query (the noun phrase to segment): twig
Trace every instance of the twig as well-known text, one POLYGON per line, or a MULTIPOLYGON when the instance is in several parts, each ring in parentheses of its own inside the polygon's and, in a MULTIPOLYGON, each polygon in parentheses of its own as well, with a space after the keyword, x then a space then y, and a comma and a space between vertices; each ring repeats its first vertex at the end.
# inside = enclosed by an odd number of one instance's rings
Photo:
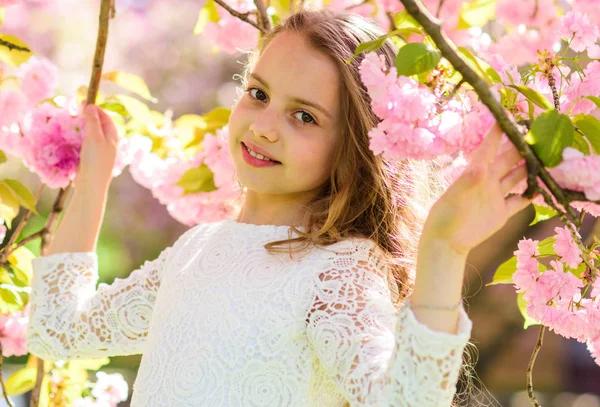
POLYGON ((224 1, 220 0, 213 0, 233 16, 238 18, 243 21, 251 25, 256 28, 262 33, 264 34, 264 30, 257 24, 249 19, 248 16, 251 14, 247 12, 245 13, 241 13, 235 10, 225 3, 224 1))
POLYGON ((257 8, 258 12, 258 19, 262 28, 261 33, 265 34, 263 33, 270 31, 272 27, 264 4, 262 0, 254 0, 254 2, 257 8))
POLYGON ((108 37, 109 19, 109 13, 115 14, 115 9, 114 0, 101 0, 101 5, 100 9, 98 33, 90 83, 88 91, 86 104, 94 104, 95 102, 99 87, 107 42, 108 37))
POLYGON ((534 0, 535 4, 534 5, 534 9, 533 14, 531 18, 532 20, 536 17, 539 10, 539 0, 534 0))
POLYGON ((5 40, 1 39, 0 40, 0 45, 6 46, 10 51, 14 50, 30 52, 32 51, 28 48, 17 45, 5 40))
POLYGON ((524 136, 513 119, 509 117, 501 103, 495 98, 485 81, 460 57, 453 46, 442 31, 439 22, 434 22, 435 18, 423 7, 417 4, 415 0, 400 0, 409 14, 421 25, 434 42, 443 55, 472 87, 496 119, 501 128, 518 150, 526 162, 529 174, 528 179, 528 187, 523 196, 530 198, 538 191, 537 177, 539 176, 551 192, 566 209, 567 215, 578 227, 579 223, 576 212, 568 203, 575 200, 589 201, 582 192, 562 190, 545 169, 536 154, 524 140, 524 136))
POLYGON ((545 328, 546 327, 542 325, 540 328, 538 339, 535 347, 531 356, 529 364, 527 370, 527 391, 530 399, 532 403, 535 407, 541 407, 539 403, 536 399, 533 390, 533 383, 532 374, 533 368, 535 361, 543 343, 543 339, 545 328))
MULTIPOLYGON (((14 407, 14 405, 8 396, 3 378, 1 374, 0 375, 0 381, 2 388, 3 395, 6 402, 10 407, 14 407)), ((3 356, 2 345, 0 341, 0 372, 2 371, 3 363, 3 356)))
POLYGON ((444 0, 439 0, 438 6, 436 12, 436 18, 439 18, 440 16, 442 7, 444 3, 444 0))

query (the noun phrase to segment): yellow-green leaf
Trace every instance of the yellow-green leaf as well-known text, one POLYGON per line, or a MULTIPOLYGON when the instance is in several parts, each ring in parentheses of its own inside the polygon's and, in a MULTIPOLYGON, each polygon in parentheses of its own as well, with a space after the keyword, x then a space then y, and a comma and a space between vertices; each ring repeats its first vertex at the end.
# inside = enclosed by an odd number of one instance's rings
POLYGON ((218 22, 220 18, 217 8, 213 0, 207 0, 205 4, 201 9, 199 13, 197 21, 193 31, 193 35, 197 35, 201 33, 208 22, 218 22))
POLYGON ((17 200, 13 196, 6 185, 0 182, 0 219, 4 220, 8 228, 12 228, 12 220, 18 215, 20 206, 17 200))
POLYGON ((40 216, 35 207, 35 198, 28 188, 19 182, 15 180, 11 179, 5 179, 0 182, 4 184, 19 204, 32 212, 37 215, 40 216))
POLYGON ((103 73, 102 78, 108 80, 116 84, 125 89, 130 91, 147 100, 156 103, 157 99, 152 96, 148 87, 144 79, 137 75, 119 71, 103 73))
POLYGON ((9 263, 13 265, 16 268, 15 273, 18 279, 25 283, 25 285, 29 285, 32 277, 32 261, 36 256, 25 246, 20 246, 9 255, 8 259, 9 263))
POLYGON ((110 359, 107 357, 102 358, 82 360, 72 360, 68 362, 68 370, 75 370, 82 369, 96 371, 102 367, 110 363, 110 359))
POLYGON ((557 211, 551 208, 550 208, 543 206, 535 205, 534 203, 535 213, 535 217, 533 221, 528 225, 531 226, 539 222, 547 220, 557 215, 557 211))
POLYGON ((5 383, 8 396, 13 396, 22 394, 33 389, 35 382, 37 374, 37 368, 29 368, 25 367, 15 372, 9 376, 5 383))
POLYGON ((544 165, 550 168, 557 166, 562 160, 562 153, 565 148, 572 145, 573 141, 574 126, 570 119, 567 115, 558 113, 555 109, 549 109, 535 118, 525 139, 533 148, 544 165))
POLYGON ((151 113, 150 108, 144 103, 137 99, 130 96, 120 94, 112 97, 120 102, 124 107, 132 118, 138 121, 147 125, 153 123, 153 117, 151 113))
POLYGON ((515 256, 513 256, 498 267, 493 277, 493 281, 485 285, 487 286, 501 284, 513 284, 512 276, 516 270, 517 260, 515 256))
POLYGON ((474 0, 469 2, 463 0, 461 10, 459 13, 459 22, 457 26, 458 29, 465 29, 476 26, 477 27, 482 27, 489 21, 495 18, 496 6, 496 0, 474 0))
POLYGON ((1 149, 0 151, 0 164, 2 164, 6 162, 7 160, 7 158, 5 154, 1 149))
POLYGON ((520 292, 517 296, 517 305, 519 310, 524 318, 524 329, 526 329, 530 326, 535 325, 540 325, 540 323, 529 316, 526 311, 527 307, 527 303, 525 299, 523 298, 524 294, 524 292, 520 292))
POLYGON ((463 56, 466 63, 481 77, 489 84, 494 83, 501 83, 502 81, 499 74, 488 64, 484 61, 476 56, 468 49, 464 47, 458 47, 459 53, 463 56))
POLYGON ((210 192, 217 189, 214 183, 214 174, 204 163, 199 167, 190 169, 186 171, 180 180, 176 185, 182 187, 185 195, 200 192, 210 192))
POLYGON ((545 97, 542 94, 535 90, 523 85, 507 85, 517 90, 524 95, 527 99, 531 101, 537 105, 545 109, 554 109, 554 105, 545 97))
POLYGON ((596 154, 600 154, 600 121, 595 117, 591 115, 578 115, 573 118, 573 123, 577 128, 585 137, 590 143, 592 147, 592 151, 596 154))
POLYGON ((17 66, 25 62, 33 55, 29 46, 15 36, 3 34, 0 34, 0 39, 23 48, 29 49, 29 51, 25 51, 13 49, 10 49, 6 46, 0 46, 0 61, 4 62, 12 66, 17 66))

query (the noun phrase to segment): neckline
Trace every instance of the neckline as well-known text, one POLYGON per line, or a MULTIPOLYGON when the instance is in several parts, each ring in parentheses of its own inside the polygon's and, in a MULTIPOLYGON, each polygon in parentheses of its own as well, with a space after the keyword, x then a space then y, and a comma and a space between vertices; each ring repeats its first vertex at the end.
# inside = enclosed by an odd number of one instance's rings
MULTIPOLYGON (((262 229, 285 230, 289 229, 294 225, 275 225, 269 224, 261 225, 242 222, 238 221, 235 219, 225 219, 224 222, 228 222, 234 224, 255 229, 262 229)), ((303 226, 296 226, 299 230, 304 230, 303 226)))

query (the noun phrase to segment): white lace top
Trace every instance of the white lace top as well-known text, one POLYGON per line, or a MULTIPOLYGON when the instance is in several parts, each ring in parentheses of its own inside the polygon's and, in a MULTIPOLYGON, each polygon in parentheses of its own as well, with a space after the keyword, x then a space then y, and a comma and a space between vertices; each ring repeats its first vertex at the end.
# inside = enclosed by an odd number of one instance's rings
POLYGON ((154 261, 148 261, 124 280, 118 278, 111 284, 98 284, 97 255, 93 252, 68 252, 33 259, 33 276, 27 346, 31 353, 47 360, 84 359, 118 355, 143 354, 133 390, 132 406, 297 407, 372 406, 444 407, 450 405, 455 391, 464 348, 470 336, 472 324, 463 307, 460 312, 458 335, 434 331, 417 321, 411 309, 405 305, 399 312, 392 305, 393 292, 388 287, 389 276, 377 264, 379 249, 372 240, 353 238, 290 258, 288 253, 269 254, 263 246, 266 242, 288 238, 288 226, 254 225, 227 220, 193 226, 154 261))

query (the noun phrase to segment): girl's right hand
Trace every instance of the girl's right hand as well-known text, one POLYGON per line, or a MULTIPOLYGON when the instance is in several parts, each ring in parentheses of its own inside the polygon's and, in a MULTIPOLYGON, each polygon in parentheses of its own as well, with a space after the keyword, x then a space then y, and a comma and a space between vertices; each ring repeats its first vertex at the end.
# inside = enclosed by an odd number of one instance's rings
POLYGON ((85 129, 78 170, 74 182, 76 190, 81 190, 97 192, 106 192, 112 180, 112 173, 115 163, 119 142, 119 137, 118 132, 111 118, 100 108, 92 104, 90 104, 85 107, 84 113, 85 121, 85 129))

